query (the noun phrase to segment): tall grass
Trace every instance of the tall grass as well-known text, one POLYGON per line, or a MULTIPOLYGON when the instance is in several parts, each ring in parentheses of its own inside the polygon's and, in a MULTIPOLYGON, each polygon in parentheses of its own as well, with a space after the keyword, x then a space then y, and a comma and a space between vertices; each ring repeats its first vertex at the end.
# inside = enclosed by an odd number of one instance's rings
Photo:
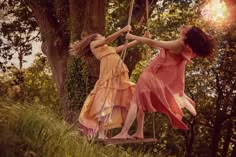
POLYGON ((137 151, 125 150, 121 147, 110 145, 104 146, 100 144, 96 144, 92 142, 88 142, 84 137, 80 136, 79 132, 75 129, 71 129, 70 126, 58 117, 51 111, 44 107, 35 104, 27 105, 16 104, 4 102, 0 102, 0 156, 9 157, 18 157, 22 156, 27 157, 101 157, 129 157, 133 156, 138 157, 146 157, 151 156, 147 154, 145 155, 137 151))

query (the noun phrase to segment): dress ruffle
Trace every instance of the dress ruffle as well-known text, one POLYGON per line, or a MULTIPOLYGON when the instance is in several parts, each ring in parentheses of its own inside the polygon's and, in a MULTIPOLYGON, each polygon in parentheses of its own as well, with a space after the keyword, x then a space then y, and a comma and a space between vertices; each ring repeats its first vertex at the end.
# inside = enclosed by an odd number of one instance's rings
MULTIPOLYGON (((105 49, 107 54, 101 54, 99 55, 101 63, 100 64, 100 72, 99 79, 96 83, 93 90, 91 91, 83 105, 79 118, 84 134, 93 134, 97 132, 99 125, 99 121, 104 121, 102 126, 106 129, 110 129, 114 128, 121 127, 124 121, 122 114, 122 110, 128 111, 134 92, 135 88, 135 84, 129 81, 128 70, 126 66, 121 59, 118 54, 114 53, 115 52, 109 53, 111 49, 110 47, 109 49, 105 49), (111 114, 111 118, 109 121, 105 119, 111 114)), ((98 49, 99 51, 95 53, 99 53, 105 53, 104 49, 98 49), (102 52, 99 50, 103 50, 102 52)))

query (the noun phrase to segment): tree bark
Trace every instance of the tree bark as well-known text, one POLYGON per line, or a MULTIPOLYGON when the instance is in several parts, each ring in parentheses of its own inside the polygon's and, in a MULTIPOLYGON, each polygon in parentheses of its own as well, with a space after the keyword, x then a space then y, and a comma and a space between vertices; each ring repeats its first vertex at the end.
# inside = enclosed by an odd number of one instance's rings
POLYGON ((67 69, 68 51, 68 43, 67 39, 63 33, 63 26, 60 22, 59 24, 57 17, 53 16, 52 8, 51 4, 46 1, 36 1, 24 0, 31 9, 33 14, 35 18, 40 30, 42 40, 42 44, 41 48, 43 52, 47 57, 50 66, 52 70, 53 76, 56 83, 57 88, 59 92, 59 97, 61 98, 63 105, 64 115, 65 119, 69 119, 69 112, 68 105, 65 101, 65 81, 67 69))
POLYGON ((221 127, 220 123, 216 123, 218 122, 220 122, 216 120, 215 123, 213 130, 212 138, 211 149, 211 157, 215 157, 217 156, 218 148, 218 144, 220 140, 220 135, 221 127))
POLYGON ((196 124, 196 122, 195 118, 193 118, 190 123, 190 130, 185 134, 187 134, 185 138, 186 138, 186 150, 187 152, 186 157, 190 157, 192 156, 193 148, 194 139, 195 135, 194 128, 196 124))
POLYGON ((213 126, 212 136, 211 147, 211 157, 216 157, 217 155, 218 150, 218 146, 220 139, 220 133, 222 126, 223 119, 224 117, 224 113, 220 110, 221 106, 221 101, 223 98, 222 88, 220 82, 219 74, 215 71, 214 70, 216 81, 216 88, 218 97, 216 101, 216 109, 215 118, 213 126))
POLYGON ((86 7, 85 9, 86 3, 88 1, 78 0, 69 0, 70 19, 70 37, 71 41, 73 41, 81 39, 81 34, 83 29, 84 23, 85 13, 86 7))
POLYGON ((231 120, 230 119, 228 126, 227 125, 227 130, 224 141, 223 149, 221 155, 222 153, 222 157, 226 157, 228 152, 230 141, 233 131, 232 126, 233 128, 233 124, 231 120))
MULTIPOLYGON (((106 4, 106 0, 87 0, 87 4, 86 7, 84 23, 83 27, 82 36, 85 36, 90 34, 97 33, 104 34, 105 30, 105 24, 106 4)), ((94 57, 87 58, 88 70, 88 74, 89 84, 95 84, 95 83, 99 76, 100 66, 100 62, 93 56, 94 57)))
POLYGON ((106 0, 87 0, 87 3, 86 8, 84 21, 83 32, 88 33, 86 34, 99 33, 104 34, 105 28, 105 18, 106 0))

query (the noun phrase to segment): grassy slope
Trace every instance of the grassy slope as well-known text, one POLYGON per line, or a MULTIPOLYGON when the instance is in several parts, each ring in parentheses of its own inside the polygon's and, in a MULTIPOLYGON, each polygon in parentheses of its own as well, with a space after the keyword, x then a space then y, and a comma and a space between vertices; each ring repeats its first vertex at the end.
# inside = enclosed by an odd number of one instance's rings
POLYGON ((70 126, 60 119, 53 113, 46 108, 35 104, 27 105, 15 104, 4 102, 0 102, 0 156, 13 157, 17 156, 18 157, 22 156, 29 157, 100 157, 124 157, 133 156, 138 157, 149 156, 151 155, 145 155, 141 153, 129 150, 125 150, 120 147, 116 147, 112 145, 104 146, 88 142, 85 138, 80 136, 76 130, 70 129, 70 126))

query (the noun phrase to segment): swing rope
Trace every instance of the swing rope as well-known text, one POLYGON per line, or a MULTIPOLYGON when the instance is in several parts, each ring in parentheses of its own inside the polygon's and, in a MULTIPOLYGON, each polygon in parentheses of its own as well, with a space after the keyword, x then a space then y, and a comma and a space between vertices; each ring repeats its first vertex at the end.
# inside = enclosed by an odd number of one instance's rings
MULTIPOLYGON (((149 2, 150 1, 146 0, 146 24, 147 32, 150 32, 149 19, 149 2)), ((150 49, 147 45, 146 47, 146 53, 145 51, 146 59, 146 64, 145 62, 146 66, 151 59, 151 56, 150 49)))
MULTIPOLYGON (((121 74, 122 68, 122 64, 124 61, 125 57, 127 53, 128 40, 127 39, 125 40, 124 49, 122 51, 120 59, 115 69, 116 69, 115 71, 116 75, 117 73, 119 74, 117 78, 117 87, 115 88, 115 92, 113 97, 112 100, 111 112, 108 116, 104 121, 104 122, 108 122, 107 126, 109 126, 109 122, 111 121, 113 110, 115 105, 114 105, 117 93, 120 83, 121 74)), ((132 24, 131 23, 133 8, 134 4, 134 0, 131 0, 129 12, 128 21, 128 25, 132 24)), ((107 89, 106 94, 106 95, 103 103, 101 112, 100 113, 99 121, 101 120, 103 111, 104 111, 105 106, 108 95, 111 88, 109 88, 109 92, 107 89)), ((107 128, 105 131, 105 135, 107 135, 107 128)), ((129 33, 128 31, 127 33, 129 33)), ((116 78, 115 76, 114 78, 116 78)))
MULTIPOLYGON (((146 0, 146 25, 148 33, 150 31, 149 22, 149 2, 150 1, 146 0)), ((151 52, 149 47, 146 47, 146 66, 151 59, 151 52)), ((154 140, 156 138, 155 129, 155 113, 152 113, 152 121, 153 127, 152 125, 153 129, 153 136, 154 140)))
MULTIPOLYGON (((127 53, 127 48, 128 42, 127 38, 125 41, 124 48, 122 51, 120 60, 119 61, 116 67, 116 75, 117 73, 119 74, 117 78, 117 87, 115 88, 115 92, 113 98, 111 102, 112 102, 111 111, 109 115, 105 118, 104 122, 108 124, 107 125, 108 127, 111 120, 116 98, 118 89, 120 84, 121 73, 122 71, 122 63, 123 63, 127 53), (119 69, 119 73, 118 71, 119 69)), ((147 30, 149 33, 149 4, 148 0, 146 0, 146 24, 147 30)), ((131 0, 129 12, 128 21, 128 25, 132 24, 131 23, 132 13, 133 12, 134 0, 131 0)), ((106 94, 105 99, 103 103, 101 113, 100 111, 99 123, 100 121, 102 116, 103 110, 104 112, 105 105, 109 92, 109 90, 112 88, 108 88, 110 89, 106 91, 106 94)), ((149 47, 147 47, 146 50, 146 65, 151 58, 151 55, 149 47)), ((156 138, 155 133, 155 116, 153 112, 152 122, 153 124, 153 136, 154 140, 156 138)), ((108 129, 106 129, 105 132, 105 136, 107 136, 108 129)), ((116 78, 115 76, 114 79, 116 78)), ((129 33, 128 31, 127 33, 129 33)))

